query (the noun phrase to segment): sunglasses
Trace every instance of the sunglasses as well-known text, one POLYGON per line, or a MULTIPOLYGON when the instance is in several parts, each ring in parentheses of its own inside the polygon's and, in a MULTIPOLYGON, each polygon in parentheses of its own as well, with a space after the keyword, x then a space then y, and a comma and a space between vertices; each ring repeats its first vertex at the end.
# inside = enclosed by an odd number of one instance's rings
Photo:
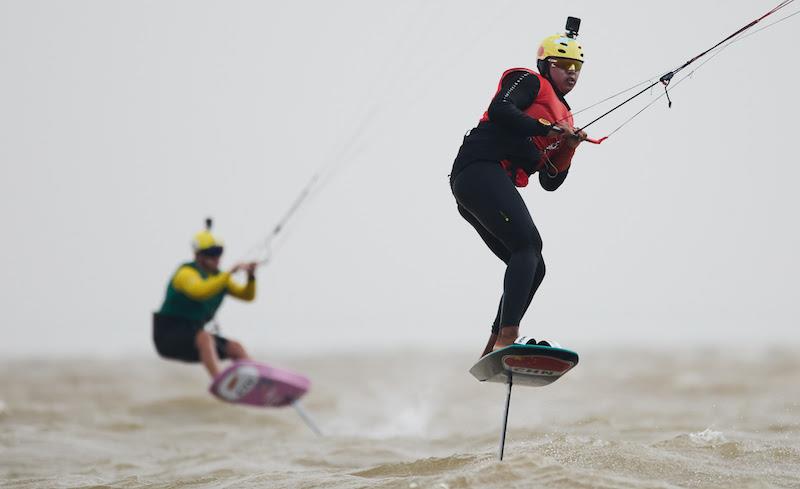
POLYGON ((223 251, 223 247, 219 246, 213 246, 215 247, 210 247, 210 248, 199 251, 199 254, 208 257, 218 257, 222 255, 223 251))
POLYGON ((582 61, 575 60, 562 58, 554 58, 550 60, 551 65, 565 71, 571 71, 580 72, 582 65, 582 61))

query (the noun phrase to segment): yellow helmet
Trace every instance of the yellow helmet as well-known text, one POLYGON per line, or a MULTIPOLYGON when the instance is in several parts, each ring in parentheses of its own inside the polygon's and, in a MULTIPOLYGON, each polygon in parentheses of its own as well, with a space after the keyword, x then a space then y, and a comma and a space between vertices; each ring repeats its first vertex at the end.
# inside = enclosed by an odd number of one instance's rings
MULTIPOLYGON (((537 66, 539 73, 549 78, 550 61, 561 59, 571 60, 579 62, 570 68, 579 71, 584 60, 584 54, 581 46, 576 39, 581 22, 579 18, 572 17, 568 17, 566 24, 566 32, 563 34, 555 34, 544 39, 539 46, 537 54, 537 66)), ((565 69, 569 68, 568 64, 565 69)))
POLYGON ((544 39, 538 49, 537 56, 537 60, 544 60, 551 57, 558 58, 564 58, 584 62, 584 55, 581 46, 576 39, 565 34, 555 34, 544 39))
POLYGON ((218 256, 222 253, 224 244, 222 240, 215 236, 211 232, 212 220, 208 217, 206 220, 206 229, 197 233, 192 241, 192 247, 195 252, 218 256))

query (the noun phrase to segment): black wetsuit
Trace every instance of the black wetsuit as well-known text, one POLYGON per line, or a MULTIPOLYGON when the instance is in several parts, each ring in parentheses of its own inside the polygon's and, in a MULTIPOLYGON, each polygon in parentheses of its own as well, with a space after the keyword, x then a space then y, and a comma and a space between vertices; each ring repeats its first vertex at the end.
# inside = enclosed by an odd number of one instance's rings
MULTIPOLYGON (((489 120, 480 122, 478 126, 467 133, 453 165, 450 181, 452 191, 457 201, 459 213, 473 226, 491 251, 507 265, 500 304, 492 326, 492 333, 498 333, 501 326, 518 326, 545 274, 545 265, 542 256, 542 240, 526 206, 510 176, 500 164, 500 160, 510 160, 512 167, 524 169, 529 175, 535 173, 541 154, 529 137, 546 135, 550 128, 524 113, 537 97, 540 86, 538 78, 526 72, 516 71, 506 75, 502 81, 501 88, 489 106, 489 120)), ((563 183, 568 171, 556 173, 552 176, 544 171, 539 173, 539 180, 542 187, 549 191, 555 190, 563 183)))

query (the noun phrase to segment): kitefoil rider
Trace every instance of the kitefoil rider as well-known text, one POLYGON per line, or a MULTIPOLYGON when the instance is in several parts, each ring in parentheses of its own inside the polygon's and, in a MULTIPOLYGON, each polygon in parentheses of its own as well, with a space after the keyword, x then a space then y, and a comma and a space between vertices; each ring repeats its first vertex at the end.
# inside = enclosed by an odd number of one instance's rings
MULTIPOLYGON (((581 20, 571 17, 567 20, 567 32, 544 38, 538 50, 537 72, 526 68, 512 68, 503 73, 495 95, 478 125, 466 134, 452 168, 450 183, 460 215, 471 224, 491 251, 506 264, 502 296, 483 355, 511 344, 518 340, 520 322, 545 275, 545 266, 542 256, 542 240, 525 203, 516 188, 526 186, 530 177, 537 172, 540 185, 547 191, 557 190, 567 177, 575 150, 586 137, 584 132, 574 128, 570 108, 564 97, 576 86, 584 59, 582 48, 576 39, 581 20)), ((524 338, 520 342, 536 344, 535 340, 524 338)))
POLYGON ((251 301, 255 298, 256 290, 255 273, 257 262, 236 264, 227 272, 218 270, 223 249, 223 242, 211 233, 211 219, 206 219, 206 229, 196 234, 192 243, 195 260, 180 265, 169 281, 164 301, 159 311, 154 314, 153 325, 153 338, 157 352, 165 358, 191 362, 202 361, 211 376, 215 377, 220 372, 220 359, 244 360, 249 358, 244 348, 239 342, 225 338, 216 332, 206 330, 206 325, 211 323, 225 296, 230 295, 242 300, 251 301), (237 283, 231 276, 240 270, 247 273, 246 284, 237 283))

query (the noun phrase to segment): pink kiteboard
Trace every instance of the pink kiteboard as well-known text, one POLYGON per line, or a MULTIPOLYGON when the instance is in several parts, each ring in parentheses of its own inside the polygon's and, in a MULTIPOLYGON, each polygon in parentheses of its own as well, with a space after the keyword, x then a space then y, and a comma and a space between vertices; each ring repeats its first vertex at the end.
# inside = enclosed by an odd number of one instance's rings
POLYGON ((264 407, 279 407, 293 404, 307 392, 310 386, 310 380, 302 375, 286 370, 275 368, 262 363, 249 360, 235 362, 215 377, 209 389, 212 394, 224 401, 233 403, 264 407))

